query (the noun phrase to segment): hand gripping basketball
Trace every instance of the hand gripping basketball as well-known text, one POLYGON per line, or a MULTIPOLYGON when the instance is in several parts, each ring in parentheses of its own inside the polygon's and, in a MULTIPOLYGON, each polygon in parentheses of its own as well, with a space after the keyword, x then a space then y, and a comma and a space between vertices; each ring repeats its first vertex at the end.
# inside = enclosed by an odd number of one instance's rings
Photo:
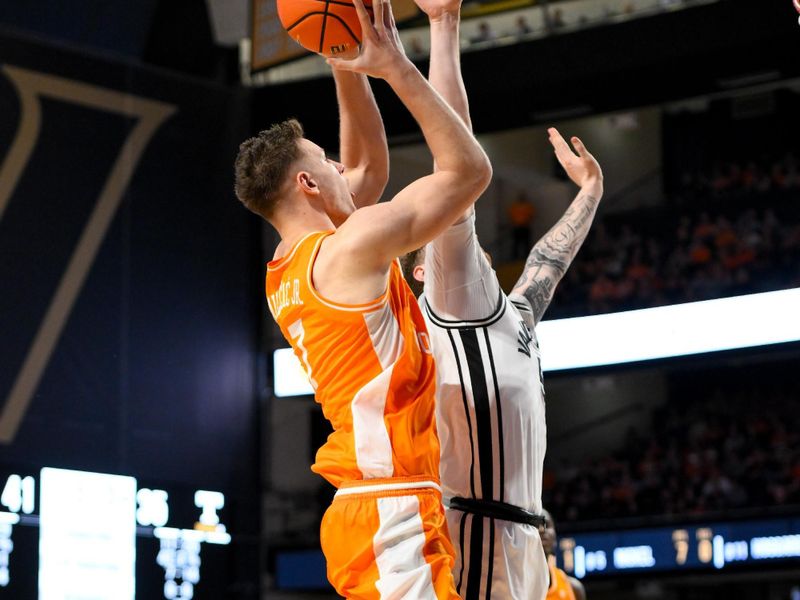
POLYGON ((353 0, 358 16, 362 31, 361 51, 355 59, 333 58, 327 58, 328 64, 337 69, 359 72, 369 76, 384 79, 403 67, 411 64, 406 56, 397 30, 389 0, 378 0, 373 3, 374 15, 373 23, 362 0, 353 0))

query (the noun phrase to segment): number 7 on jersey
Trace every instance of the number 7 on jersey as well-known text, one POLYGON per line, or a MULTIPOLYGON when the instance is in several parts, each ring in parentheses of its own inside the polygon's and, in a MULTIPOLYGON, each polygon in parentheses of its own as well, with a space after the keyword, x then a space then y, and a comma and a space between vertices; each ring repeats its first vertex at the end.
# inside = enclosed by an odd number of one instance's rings
POLYGON ((288 328, 288 331, 292 341, 294 342, 301 353, 301 361, 306 372, 306 374, 313 389, 317 390, 317 384, 312 375, 312 370, 308 360, 308 352, 303 342, 305 333, 302 323, 300 319, 291 324, 288 328))

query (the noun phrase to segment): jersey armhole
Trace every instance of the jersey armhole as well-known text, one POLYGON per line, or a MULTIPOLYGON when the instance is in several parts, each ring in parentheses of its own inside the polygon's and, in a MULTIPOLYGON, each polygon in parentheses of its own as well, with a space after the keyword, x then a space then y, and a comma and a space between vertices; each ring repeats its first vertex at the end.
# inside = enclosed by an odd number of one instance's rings
POLYGON ((313 297, 322 304, 329 308, 336 310, 348 312, 360 312, 378 309, 387 302, 391 285, 391 270, 388 274, 386 288, 382 294, 375 299, 369 302, 361 304, 347 304, 338 302, 324 298, 321 293, 317 290, 313 282, 313 269, 323 241, 335 232, 331 231, 325 233, 319 237, 312 250, 308 263, 306 278, 306 283, 313 297))
POLYGON ((528 326, 532 329, 535 327, 535 322, 533 309, 528 299, 521 295, 513 293, 508 295, 509 300, 518 311, 528 326))

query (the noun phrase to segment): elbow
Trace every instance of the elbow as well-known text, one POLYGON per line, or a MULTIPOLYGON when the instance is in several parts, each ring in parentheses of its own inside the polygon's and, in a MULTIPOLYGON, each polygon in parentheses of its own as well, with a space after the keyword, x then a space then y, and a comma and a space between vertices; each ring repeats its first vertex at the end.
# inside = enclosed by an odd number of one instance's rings
POLYGON ((449 171, 455 197, 461 198, 461 209, 465 210, 471 206, 490 185, 492 177, 492 166, 486 154, 476 143, 474 150, 462 153, 458 158, 458 162, 454 163, 449 169, 442 169, 442 171, 449 171))
POLYGON ((487 188, 491 182, 493 173, 491 162, 485 153, 481 150, 470 167, 470 183, 475 190, 477 195, 482 194, 487 188))

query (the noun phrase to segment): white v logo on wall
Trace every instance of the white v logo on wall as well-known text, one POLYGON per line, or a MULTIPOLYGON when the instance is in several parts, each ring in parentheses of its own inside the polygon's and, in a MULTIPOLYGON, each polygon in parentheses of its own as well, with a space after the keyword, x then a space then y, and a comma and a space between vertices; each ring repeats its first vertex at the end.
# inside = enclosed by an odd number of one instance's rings
POLYGON ((43 100, 71 104, 82 108, 120 115, 135 121, 113 161, 63 270, 54 287, 45 311, 28 345, 17 349, 24 358, 8 389, 0 389, 0 443, 9 444, 13 441, 49 362, 55 347, 94 262, 100 247, 146 147, 158 129, 177 109, 173 105, 80 82, 3 64, 0 70, 12 85, 18 97, 20 116, 14 139, 0 168, 0 222, 2 220, 40 139, 42 124, 43 100))

